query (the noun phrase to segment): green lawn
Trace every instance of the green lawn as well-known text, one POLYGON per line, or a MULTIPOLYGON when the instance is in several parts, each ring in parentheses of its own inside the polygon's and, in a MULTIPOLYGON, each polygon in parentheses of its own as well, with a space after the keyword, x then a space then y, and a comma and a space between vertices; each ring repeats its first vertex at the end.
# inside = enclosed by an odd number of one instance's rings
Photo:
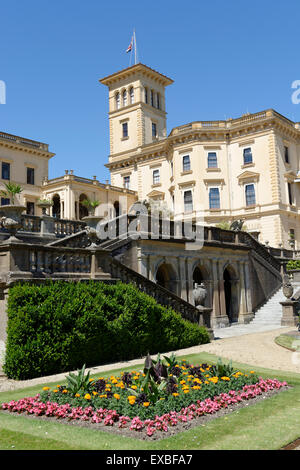
MULTIPOLYGON (((29 419, 21 415, 0 413, 0 450, 75 450, 191 450, 195 449, 208 450, 250 450, 278 449, 300 437, 300 374, 257 368, 234 362, 234 366, 244 372, 254 370, 263 377, 276 378, 287 381, 293 388, 261 401, 255 405, 249 405, 225 416, 211 420, 203 426, 199 426, 171 437, 158 441, 143 441, 93 429, 67 425, 57 422, 38 419, 29 419)), ((57 383, 47 383, 37 386, 11 392, 0 392, 0 403, 36 394, 46 385, 51 387, 57 383)), ((216 363, 217 357, 207 353, 202 353, 197 355, 180 356, 195 363, 204 362, 216 363)), ((125 370, 138 370, 140 366, 135 366, 125 370)), ((100 375, 111 375, 110 371, 100 375)), ((119 371, 115 370, 111 372, 117 375, 119 371)))

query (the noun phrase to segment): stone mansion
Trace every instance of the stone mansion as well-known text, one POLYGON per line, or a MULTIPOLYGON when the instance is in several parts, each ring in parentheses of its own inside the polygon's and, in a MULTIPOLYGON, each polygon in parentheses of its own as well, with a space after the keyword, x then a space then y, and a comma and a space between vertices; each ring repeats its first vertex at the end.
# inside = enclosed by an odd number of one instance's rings
MULTIPOLYGON (((1 190, 8 180, 19 184, 24 188, 20 198, 29 215, 40 215, 40 210, 37 206, 38 199, 45 198, 53 200, 51 215, 61 219, 79 220, 86 215, 86 209, 81 202, 88 197, 110 206, 109 216, 125 214, 135 201, 150 200, 163 202, 171 211, 175 220, 188 218, 194 221, 203 220, 205 225, 210 226, 243 218, 248 232, 255 236, 260 242, 275 247, 300 248, 300 188, 300 123, 293 122, 272 109, 242 116, 238 118, 216 121, 196 121, 173 128, 167 136, 165 88, 173 83, 171 79, 145 65, 139 63, 104 78, 99 82, 108 87, 110 152, 107 165, 111 175, 111 183, 98 181, 96 177, 87 178, 75 175, 73 170, 66 170, 65 175, 48 180, 48 164, 54 153, 50 152, 47 144, 0 132, 1 190)), ((7 199, 2 198, 1 205, 10 203, 7 199)))

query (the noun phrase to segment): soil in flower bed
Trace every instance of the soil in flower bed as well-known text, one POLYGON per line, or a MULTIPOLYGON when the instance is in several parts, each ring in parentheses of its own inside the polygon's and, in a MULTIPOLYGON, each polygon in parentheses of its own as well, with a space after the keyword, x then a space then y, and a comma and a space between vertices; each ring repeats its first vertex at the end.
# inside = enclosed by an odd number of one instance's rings
MULTIPOLYGON (((22 415, 29 419, 52 421, 73 426, 89 428, 98 431, 110 432, 119 435, 144 441, 155 441, 164 439, 175 435, 179 433, 193 428, 199 426, 204 426, 210 421, 222 417, 246 407, 255 405, 261 401, 292 388, 286 385, 284 388, 267 391, 256 397, 221 409, 213 414, 207 414, 185 422, 179 422, 174 426, 169 426, 167 431, 157 430, 152 436, 148 436, 144 429, 140 431, 130 430, 128 424, 128 428, 119 428, 116 423, 112 426, 106 426, 103 422, 97 423, 92 423, 88 421, 72 420, 65 418, 61 418, 42 416, 31 415, 22 413, 22 415)), ((11 414, 11 412, 7 410, 1 410, 0 413, 11 414)))

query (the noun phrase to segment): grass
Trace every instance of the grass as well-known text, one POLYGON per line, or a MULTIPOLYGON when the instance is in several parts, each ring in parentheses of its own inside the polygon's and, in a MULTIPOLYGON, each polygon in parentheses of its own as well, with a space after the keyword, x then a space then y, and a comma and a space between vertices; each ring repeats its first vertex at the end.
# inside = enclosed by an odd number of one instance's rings
MULTIPOLYGON (((14 449, 21 450, 151 450, 251 450, 278 449, 300 437, 299 417, 300 413, 300 374, 254 367, 247 365, 233 362, 234 367, 246 372, 254 369, 258 374, 265 378, 277 378, 283 381, 285 380, 294 387, 270 398, 237 410, 225 416, 211 420, 205 424, 177 434, 159 441, 142 441, 138 439, 125 437, 108 432, 68 425, 56 422, 39 419, 29 419, 21 415, 8 414, 0 412, 0 450, 14 449)), ((20 390, 0 393, 0 402, 7 401, 33 395, 39 392, 43 386, 53 386, 57 383, 47 383, 20 390)), ((201 362, 216 363, 218 358, 208 353, 180 356, 194 363, 201 362)), ((113 370, 100 374, 105 375, 117 374, 122 370, 113 370)), ((138 370, 140 366, 134 366, 123 370, 138 370)))
POLYGON ((299 351, 300 349, 300 338, 295 338, 295 337, 283 334, 275 338, 275 343, 283 347, 293 351, 299 351))

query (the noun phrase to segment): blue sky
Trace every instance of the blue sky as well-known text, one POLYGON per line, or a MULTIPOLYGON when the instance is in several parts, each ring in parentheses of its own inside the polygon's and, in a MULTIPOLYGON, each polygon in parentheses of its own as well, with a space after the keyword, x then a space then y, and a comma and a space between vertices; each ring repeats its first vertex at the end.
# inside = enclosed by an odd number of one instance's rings
POLYGON ((97 176, 102 182, 110 175, 104 166, 109 155, 108 112, 107 89, 97 81, 101 78, 129 66, 129 56, 126 52, 134 27, 136 31, 139 61, 174 79, 174 84, 168 87, 166 97, 168 134, 175 126, 198 120, 217 120, 237 117, 246 112, 257 112, 271 107, 293 120, 300 121, 300 106, 292 103, 292 81, 300 80, 299 57, 299 30, 300 4, 298 0, 275 1, 209 0, 187 1, 171 0, 145 2, 141 0, 103 2, 99 0, 10 0, 1 4, 0 53, 0 79, 6 82, 6 105, 0 105, 0 130, 48 143, 56 156, 51 160, 49 177, 62 175, 65 169, 73 169, 76 174, 86 177, 97 176))

